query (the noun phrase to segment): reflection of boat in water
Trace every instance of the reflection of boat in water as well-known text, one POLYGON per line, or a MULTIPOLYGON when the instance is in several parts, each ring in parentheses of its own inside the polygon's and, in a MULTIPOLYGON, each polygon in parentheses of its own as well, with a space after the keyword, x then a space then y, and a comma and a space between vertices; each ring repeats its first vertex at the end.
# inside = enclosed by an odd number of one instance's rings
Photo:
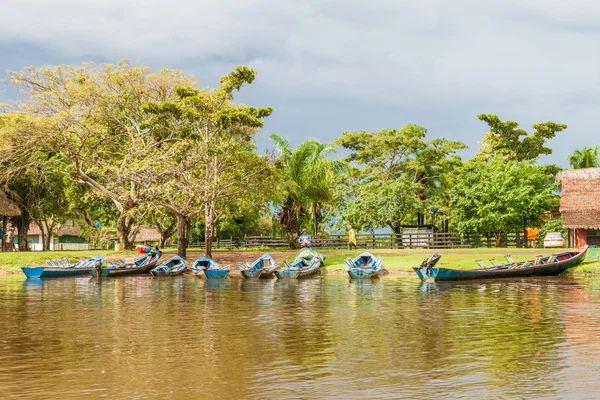
POLYGON ((383 259, 380 257, 376 257, 367 251, 352 259, 347 259, 345 262, 347 271, 351 279, 371 279, 378 278, 380 272, 382 268, 383 259))
POLYGON ((39 278, 27 278, 26 280, 25 278, 24 284, 25 288, 32 289, 34 289, 39 288, 43 286, 43 280, 39 278))
POLYGON ((412 268, 421 280, 436 281, 448 281, 482 279, 493 279, 557 275, 567 270, 580 264, 585 258, 589 246, 585 246, 579 249, 565 252, 545 257, 538 257, 534 260, 513 263, 486 268, 466 270, 462 270, 434 267, 441 257, 439 253, 434 254, 423 262, 419 268, 412 268))
POLYGON ((214 290, 219 289, 228 288, 229 284, 228 280, 224 279, 208 279, 204 280, 204 285, 206 289, 214 290))

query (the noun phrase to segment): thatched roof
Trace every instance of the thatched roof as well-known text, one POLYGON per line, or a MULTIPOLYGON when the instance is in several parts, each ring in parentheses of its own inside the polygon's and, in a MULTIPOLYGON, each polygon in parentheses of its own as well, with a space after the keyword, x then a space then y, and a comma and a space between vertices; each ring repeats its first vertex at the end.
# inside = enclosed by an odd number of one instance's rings
POLYGON ((586 169, 571 170, 561 171, 556 178, 561 183, 562 188, 561 192, 560 209, 562 219, 562 225, 567 228, 596 229, 600 229, 600 168, 588 168, 586 169))
POLYGON ((143 225, 136 228, 138 231, 134 241, 135 243, 144 242, 159 242, 161 238, 160 232, 156 228, 152 226, 143 225))
MULTIPOLYGON (((82 231, 80 227, 72 221, 69 220, 59 227, 58 232, 58 236, 65 236, 82 237, 82 231)), ((36 236, 42 234, 39 227, 36 223, 31 223, 28 231, 28 235, 36 236)))
POLYGON ((13 217, 19 216, 21 213, 19 208, 17 204, 13 201, 8 198, 4 192, 4 191, 0 190, 0 216, 13 217))

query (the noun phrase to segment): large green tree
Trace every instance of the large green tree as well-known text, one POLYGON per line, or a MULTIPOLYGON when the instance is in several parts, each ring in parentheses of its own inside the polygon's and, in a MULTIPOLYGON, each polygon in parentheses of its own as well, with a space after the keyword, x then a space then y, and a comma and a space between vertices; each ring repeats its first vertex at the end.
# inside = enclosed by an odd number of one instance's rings
POLYGON ((284 180, 284 196, 278 215, 279 224, 285 227, 288 242, 291 247, 297 247, 297 240, 301 225, 309 214, 312 216, 313 235, 317 237, 320 212, 322 207, 333 203, 334 195, 332 188, 335 175, 343 168, 343 163, 338 160, 331 160, 326 157, 336 151, 336 147, 319 141, 315 139, 308 139, 298 145, 295 149, 291 148, 289 141, 278 135, 274 134, 270 137, 276 144, 278 151, 278 157, 277 161, 284 180))
POLYGON ((388 226, 396 233, 401 233, 402 225, 407 218, 424 212, 431 199, 442 195, 438 192, 445 190, 447 181, 445 177, 461 164, 461 159, 455 154, 457 150, 467 148, 463 143, 444 139, 425 140, 427 132, 424 127, 413 124, 408 124, 399 129, 385 129, 378 132, 345 132, 335 141, 351 153, 344 159, 352 165, 347 171, 342 182, 337 188, 340 215, 344 223, 349 222, 363 229, 373 229, 388 226))
MULTIPOLYGON (((192 85, 194 80, 175 70, 165 70, 153 71, 148 67, 132 65, 125 60, 115 65, 108 64, 96 66, 88 62, 79 67, 68 65, 53 67, 28 68, 24 71, 9 72, 9 81, 20 88, 28 96, 10 110, 25 120, 18 124, 12 124, 12 133, 26 142, 34 144, 33 148, 43 146, 69 163, 65 171, 76 182, 89 186, 97 195, 111 200, 118 211, 117 230, 119 241, 125 249, 132 246, 129 233, 134 223, 134 208, 150 199, 147 187, 139 183, 134 165, 138 165, 157 144, 154 132, 139 129, 140 125, 147 117, 142 105, 149 101, 161 102, 175 99, 174 89, 176 85, 192 85)), ((19 143, 14 153, 26 153, 32 149, 19 143)))
POLYGON ((591 147, 585 147, 580 150, 576 150, 571 154, 567 158, 572 169, 593 168, 600 167, 599 146, 598 145, 591 147))
POLYGON ((507 161, 500 156, 488 159, 476 158, 469 161, 457 171, 450 194, 452 211, 459 230, 464 233, 495 234, 497 247, 501 245, 502 240, 509 231, 516 231, 541 224, 539 216, 542 212, 555 208, 558 202, 558 196, 553 193, 556 186, 542 168, 533 165, 528 161, 507 161))
POLYGON ((546 141, 556 136, 556 133, 560 132, 567 128, 567 125, 556 123, 552 121, 533 124, 534 132, 530 135, 523 129, 519 128, 519 123, 514 121, 502 121, 496 114, 479 114, 476 118, 487 123, 490 129, 484 136, 480 151, 483 156, 487 158, 496 156, 500 156, 508 160, 514 161, 535 160, 541 155, 552 154, 552 149, 546 146, 546 141))
POLYGON ((146 102, 143 109, 149 116, 139 128, 153 133, 153 144, 146 154, 144 161, 135 161, 134 166, 137 172, 139 185, 145 185, 153 195, 153 202, 170 210, 178 219, 178 254, 184 258, 190 233, 190 221, 199 216, 204 216, 205 234, 205 254, 211 256, 214 226, 216 222, 227 209, 228 204, 241 201, 252 202, 262 202, 270 196, 269 187, 274 176, 273 166, 269 158, 256 153, 255 137, 265 120, 273 111, 270 107, 258 108, 233 102, 233 94, 247 84, 252 83, 256 76, 256 71, 243 65, 221 78, 218 88, 201 90, 188 86, 175 87, 177 97, 174 101, 146 102))

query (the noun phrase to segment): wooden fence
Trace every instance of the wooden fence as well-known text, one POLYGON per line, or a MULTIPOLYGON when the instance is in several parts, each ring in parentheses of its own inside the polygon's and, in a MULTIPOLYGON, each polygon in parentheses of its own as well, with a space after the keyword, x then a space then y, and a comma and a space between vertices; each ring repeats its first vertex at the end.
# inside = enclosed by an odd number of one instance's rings
MULTIPOLYGON (((357 246, 362 249, 393 248, 431 248, 435 249, 452 248, 495 247, 496 243, 493 235, 489 236, 475 234, 461 235, 455 232, 446 233, 442 232, 437 233, 421 231, 420 232, 401 234, 357 234, 357 246)), ((288 243, 285 239, 266 236, 248 236, 242 239, 214 239, 213 248, 220 249, 251 248, 289 248, 288 243)), ((329 235, 325 237, 317 237, 312 240, 312 246, 316 248, 326 248, 339 249, 348 247, 348 235, 329 235)), ((521 233, 508 233, 504 247, 525 247, 526 243, 521 233)), ((204 248, 204 242, 190 244, 189 248, 204 248)))

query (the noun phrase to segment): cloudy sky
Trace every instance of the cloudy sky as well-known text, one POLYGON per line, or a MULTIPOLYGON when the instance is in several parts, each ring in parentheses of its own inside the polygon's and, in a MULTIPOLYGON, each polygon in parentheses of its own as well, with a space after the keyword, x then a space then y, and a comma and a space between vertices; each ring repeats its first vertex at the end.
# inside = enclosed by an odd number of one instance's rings
MULTIPOLYGON (((577 148, 600 143, 597 121, 600 109, 600 2, 593 0, 290 0, 283 1, 269 0, 2 0, 0 15, 0 70, 20 69, 28 65, 79 63, 84 61, 115 62, 123 58, 157 67, 180 68, 195 76, 203 86, 212 86, 236 65, 245 64, 259 70, 258 79, 237 96, 243 102, 258 106, 273 106, 274 112, 265 125, 264 139, 273 131, 288 137, 295 144, 310 136, 329 142, 345 130, 378 130, 413 122, 427 127, 430 138, 441 136, 465 142, 470 148, 463 156, 472 156, 487 127, 475 118, 478 113, 496 113, 503 119, 517 120, 528 130, 533 123, 551 120, 570 126, 549 144, 555 152, 541 161, 567 166, 566 155, 577 148)), ((0 102, 16 96, 14 90, 1 86, 0 102)))

